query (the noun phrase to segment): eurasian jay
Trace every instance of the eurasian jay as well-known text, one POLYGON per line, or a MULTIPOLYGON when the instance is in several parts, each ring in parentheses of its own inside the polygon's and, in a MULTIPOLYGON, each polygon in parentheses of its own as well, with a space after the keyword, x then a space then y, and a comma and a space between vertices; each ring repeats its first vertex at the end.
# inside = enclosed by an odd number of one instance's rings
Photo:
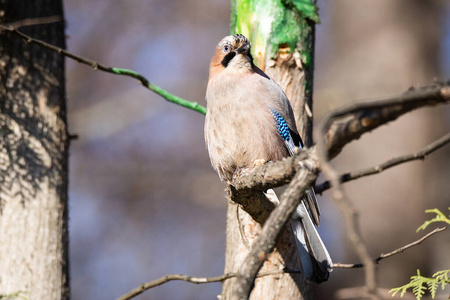
MULTIPOLYGON (((206 93, 207 109, 205 124, 205 140, 212 166, 218 173, 221 180, 230 183, 236 169, 241 168, 254 167, 256 162, 276 161, 295 153, 295 147, 303 147, 301 139, 297 130, 291 106, 287 97, 279 85, 269 78, 264 72, 254 65, 250 50, 251 46, 246 37, 240 34, 224 37, 217 46, 211 61, 209 71, 209 79, 206 93)), ((315 227, 319 222, 320 211, 313 188, 307 191, 305 199, 302 200, 292 218, 291 223, 295 238, 303 273, 307 280, 319 283, 327 280, 332 267, 332 260, 315 227)))

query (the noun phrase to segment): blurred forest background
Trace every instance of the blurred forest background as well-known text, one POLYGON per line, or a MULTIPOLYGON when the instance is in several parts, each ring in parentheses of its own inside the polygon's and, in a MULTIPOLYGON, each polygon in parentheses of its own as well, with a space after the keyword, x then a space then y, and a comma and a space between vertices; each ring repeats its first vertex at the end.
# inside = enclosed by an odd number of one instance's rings
MULTIPOLYGON (((70 245, 72 299, 114 299, 143 283, 167 274, 180 273, 196 276, 214 276, 223 273, 224 258, 226 202, 223 191, 224 187, 210 165, 203 137, 204 117, 200 114, 167 102, 128 78, 93 71, 87 66, 67 60, 67 74, 69 131, 80 136, 72 143, 70 166, 70 245)), ((314 96, 314 114, 317 122, 325 112, 350 102, 399 94, 410 87, 431 84, 433 79, 450 79, 450 6, 448 1, 370 1, 332 1, 318 0, 322 23, 317 25, 314 96)), ((204 96, 207 82, 209 61, 219 40, 229 34, 230 1, 124 0, 65 0, 65 9, 69 51, 98 61, 106 65, 136 70, 164 89, 205 106, 204 96)), ((450 200, 450 147, 446 146, 425 160, 402 165, 377 176, 369 177, 344 185, 359 211, 363 235, 374 257, 414 241, 424 234, 415 234, 417 227, 432 216, 424 213, 424 209, 436 207, 447 213, 450 200)), ((417 151, 450 130, 450 108, 439 107, 416 111, 346 147, 334 164, 342 172, 373 165, 395 156, 417 151)), ((380 287, 390 288, 406 283, 418 267, 428 277, 438 270, 450 267, 450 233, 444 232, 428 240, 418 247, 381 262, 378 275, 380 287)), ((322 222, 319 229, 335 262, 358 263, 345 237, 341 215, 330 199, 329 191, 319 198, 322 209, 322 222)), ((216 299, 222 284, 195 285, 183 282, 172 282, 144 293, 136 299, 216 299)), ((316 299, 330 299, 337 289, 363 284, 363 270, 335 269, 327 283, 315 286, 316 299)))

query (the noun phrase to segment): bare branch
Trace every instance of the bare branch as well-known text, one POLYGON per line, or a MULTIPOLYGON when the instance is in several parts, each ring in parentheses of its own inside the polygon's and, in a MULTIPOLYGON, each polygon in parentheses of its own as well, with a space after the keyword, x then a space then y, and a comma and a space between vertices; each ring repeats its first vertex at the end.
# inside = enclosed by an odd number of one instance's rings
POLYGON ((323 142, 327 145, 321 145, 320 148, 328 151, 326 157, 333 158, 339 153, 345 145, 358 138, 363 134, 396 119, 400 116, 421 107, 450 102, 450 82, 445 83, 439 83, 417 89, 412 88, 405 93, 399 96, 386 98, 374 101, 367 102, 348 105, 330 112, 326 115, 321 123, 321 130, 316 131, 315 135, 315 139, 318 144, 323 142), (338 122, 335 121, 346 116, 345 120, 338 122), (323 141, 324 136, 326 140, 323 141))
POLYGON ((116 300, 126 300, 131 299, 135 297, 149 289, 161 285, 170 281, 185 281, 196 284, 200 284, 218 282, 222 282, 229 278, 236 277, 236 273, 229 273, 218 276, 214 277, 194 277, 186 275, 178 274, 167 275, 155 280, 141 285, 128 293, 121 296, 116 300))
POLYGON ((361 233, 359 231, 358 215, 352 204, 348 199, 339 181, 337 173, 326 160, 326 158, 322 156, 320 159, 323 173, 331 182, 334 188, 332 195, 335 204, 341 211, 344 216, 345 225, 347 236, 358 256, 366 267, 365 269, 366 285, 369 293, 373 294, 373 298, 377 298, 376 293, 377 285, 376 287, 375 264, 369 254, 368 250, 362 239, 361 233))
MULTIPOLYGON (((376 166, 371 167, 357 171, 339 175, 341 184, 342 183, 354 180, 362 177, 380 173, 384 171, 397 165, 416 160, 422 160, 426 158, 426 156, 439 149, 450 142, 450 132, 439 139, 430 144, 424 148, 415 153, 405 155, 396 157, 376 166)), ((326 190, 330 189, 330 181, 326 181, 314 187, 316 193, 321 193, 326 190)))
MULTIPOLYGON (((372 260, 376 263, 384 259, 395 255, 401 253, 406 250, 410 248, 420 244, 425 240, 435 234, 443 231, 447 229, 447 227, 443 227, 441 228, 437 228, 431 232, 419 239, 411 243, 406 245, 386 254, 380 254, 380 256, 372 260)), ((335 268, 360 268, 364 267, 364 264, 360 263, 354 264, 352 264, 334 263, 333 266, 335 268)))
MULTIPOLYGON (((128 300, 133 298, 149 289, 159 286, 171 281, 184 281, 196 284, 201 284, 219 282, 223 282, 228 279, 239 276, 237 273, 229 273, 218 276, 212 277, 195 277, 186 275, 178 274, 167 275, 160 278, 141 285, 128 293, 118 298, 117 300, 128 300)), ((386 254, 382 254, 377 258, 373 259, 376 263, 383 259, 400 253, 407 249, 415 246, 421 243, 426 239, 433 235, 446 229, 446 227, 441 228, 437 228, 418 240, 386 254)), ((261 277, 286 273, 300 273, 302 270, 278 269, 280 270, 275 270, 257 273, 259 274, 255 277, 261 277)), ((362 264, 348 264, 337 263, 333 264, 333 268, 360 268, 365 266, 362 264)))
MULTIPOLYGON (((196 102, 192 102, 171 94, 165 90, 153 84, 146 78, 142 75, 132 70, 110 67, 101 64, 97 62, 71 53, 63 49, 47 43, 41 40, 35 39, 25 34, 18 30, 13 26, 8 26, 0 24, 0 31, 8 31, 17 35, 30 44, 35 44, 50 50, 81 63, 89 66, 94 70, 100 70, 108 73, 130 77, 138 80, 140 84, 159 95, 170 102, 177 104, 204 114, 206 114, 206 108, 200 105, 196 102)), ((32 23, 34 19, 28 19, 28 24, 34 24, 42 18, 39 18, 36 22, 32 23)))
MULTIPOLYGON (((58 22, 63 21, 63 20, 62 16, 58 15, 53 16, 36 18, 30 18, 24 19, 9 23, 1 24, 0 25, 7 27, 11 29, 16 29, 21 27, 38 25, 49 24, 58 22)), ((1 28, 0 27, 0 32, 5 29, 1 28)))
POLYGON ((297 156, 290 157, 278 162, 269 162, 260 166, 250 169, 249 168, 237 170, 234 174, 232 184, 227 187, 226 192, 229 198, 236 203, 240 204, 244 209, 248 213, 259 223, 264 223, 275 206, 272 202, 267 199, 263 193, 267 189, 288 184, 302 165, 304 161, 310 158, 309 152, 300 149, 297 156))
POLYGON ((426 239, 431 236, 439 232, 445 231, 444 230, 448 227, 440 227, 442 228, 437 228, 431 232, 424 236, 420 239, 402 247, 395 250, 386 254, 384 254, 382 253, 379 257, 375 259, 376 264, 377 263, 383 259, 387 258, 402 252, 407 249, 420 244, 426 239))
POLYGON ((450 98, 450 86, 442 84, 437 85, 407 92, 402 96, 370 102, 350 105, 331 112, 322 120, 315 134, 318 156, 322 171, 333 187, 332 197, 335 203, 344 215, 347 236, 361 261, 365 266, 366 287, 373 298, 379 298, 377 292, 375 270, 375 263, 370 257, 366 246, 359 231, 358 217, 355 209, 346 196, 341 184, 340 178, 336 170, 327 161, 338 154, 346 144, 355 139, 359 138, 362 134, 390 121, 394 120, 405 113, 422 106, 448 102, 450 98), (332 123, 333 121, 343 117, 348 117, 345 121, 332 123))
POLYGON ((346 263, 333 263, 333 268, 342 268, 346 269, 361 268, 365 266, 361 263, 350 264, 346 263))
MULTIPOLYGON (((117 300, 128 300, 133 298, 144 292, 149 289, 156 287, 171 281, 184 281, 196 284, 201 284, 219 282, 223 282, 228 279, 235 277, 237 277, 237 273, 229 273, 218 276, 212 277, 194 277, 186 275, 178 274, 167 275, 153 281, 145 283, 129 292, 116 299, 117 300)), ((280 270, 275 270, 263 272, 259 273, 257 277, 261 277, 281 274, 284 273, 299 273, 301 270, 278 269, 280 270)))

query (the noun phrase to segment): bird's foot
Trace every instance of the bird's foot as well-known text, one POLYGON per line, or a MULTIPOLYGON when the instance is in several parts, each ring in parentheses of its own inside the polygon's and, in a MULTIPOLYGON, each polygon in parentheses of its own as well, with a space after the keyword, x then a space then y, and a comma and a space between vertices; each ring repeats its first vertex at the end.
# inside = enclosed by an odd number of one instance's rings
POLYGON ((263 159, 258 159, 254 161, 254 167, 256 167, 262 165, 267 161, 263 159))

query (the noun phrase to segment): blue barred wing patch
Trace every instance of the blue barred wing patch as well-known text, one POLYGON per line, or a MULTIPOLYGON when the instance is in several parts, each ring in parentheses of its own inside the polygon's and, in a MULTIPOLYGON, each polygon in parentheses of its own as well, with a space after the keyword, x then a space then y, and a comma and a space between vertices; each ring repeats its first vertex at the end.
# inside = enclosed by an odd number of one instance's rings
POLYGON ((271 108, 271 113, 275 120, 278 132, 284 141, 287 149, 290 155, 293 155, 295 152, 295 146, 294 141, 291 135, 290 130, 287 123, 283 117, 275 110, 271 108))

